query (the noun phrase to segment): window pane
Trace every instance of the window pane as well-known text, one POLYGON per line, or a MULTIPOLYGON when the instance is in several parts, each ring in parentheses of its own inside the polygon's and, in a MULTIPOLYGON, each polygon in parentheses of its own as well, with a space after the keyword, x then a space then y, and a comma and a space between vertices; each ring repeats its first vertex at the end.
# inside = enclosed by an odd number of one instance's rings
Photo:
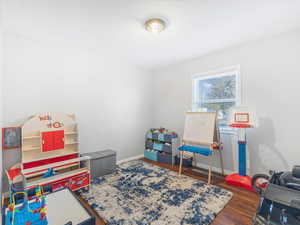
POLYGON ((234 75, 230 75, 226 76, 223 76, 214 78, 210 78, 203 80, 199 80, 199 98, 200 102, 204 102, 208 100, 212 100, 217 99, 219 100, 224 99, 235 99, 236 81, 236 76, 234 75))
POLYGON ((218 117, 220 124, 221 125, 225 125, 225 122, 229 120, 229 111, 231 107, 235 106, 235 102, 225 102, 221 103, 220 102, 216 103, 203 103, 201 104, 201 108, 205 108, 208 112, 214 112, 218 111, 218 117))

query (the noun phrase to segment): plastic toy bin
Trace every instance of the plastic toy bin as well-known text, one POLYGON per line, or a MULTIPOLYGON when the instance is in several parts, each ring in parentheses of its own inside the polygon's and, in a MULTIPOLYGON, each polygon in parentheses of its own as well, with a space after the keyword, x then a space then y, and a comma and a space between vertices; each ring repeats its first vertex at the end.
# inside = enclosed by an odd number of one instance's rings
POLYGON ((170 145, 154 142, 150 141, 146 141, 146 149, 154 149, 154 150, 166 152, 171 153, 172 151, 172 146, 170 145))
POLYGON ((150 160, 157 161, 157 154, 158 156, 157 151, 145 149, 144 152, 144 157, 150 160))
POLYGON ((153 133, 151 138, 150 139, 162 141, 171 143, 172 142, 172 138, 174 138, 172 135, 168 134, 163 135, 163 138, 161 138, 160 139, 159 134, 155 133, 153 133))
POLYGON ((163 152, 159 152, 158 155, 158 162, 169 164, 172 164, 172 154, 165 153, 163 152))

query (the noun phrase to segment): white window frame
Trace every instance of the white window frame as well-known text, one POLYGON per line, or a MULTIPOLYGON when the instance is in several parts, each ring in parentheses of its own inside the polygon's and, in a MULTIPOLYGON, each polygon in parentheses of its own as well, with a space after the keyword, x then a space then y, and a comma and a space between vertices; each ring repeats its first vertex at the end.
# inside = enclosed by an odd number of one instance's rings
MULTIPOLYGON (((238 64, 237 66, 233 66, 220 69, 207 72, 203 73, 193 74, 192 77, 192 111, 196 111, 194 107, 195 107, 196 104, 200 102, 199 95, 196 95, 197 89, 199 88, 197 84, 200 80, 204 80, 208 79, 221 77, 225 76, 229 76, 235 74, 236 76, 236 91, 235 106, 239 106, 243 103, 241 101, 242 97, 241 84, 240 67, 238 64)), ((220 132, 223 133, 234 133, 233 129, 229 127, 224 127, 220 126, 220 132)))

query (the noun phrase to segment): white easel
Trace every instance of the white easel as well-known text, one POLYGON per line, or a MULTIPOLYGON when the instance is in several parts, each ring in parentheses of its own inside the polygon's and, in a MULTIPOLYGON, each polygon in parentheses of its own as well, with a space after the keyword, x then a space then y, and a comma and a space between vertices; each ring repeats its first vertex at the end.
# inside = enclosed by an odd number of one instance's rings
POLYGON ((217 112, 187 112, 186 114, 184 132, 182 140, 182 144, 179 148, 180 152, 180 159, 179 174, 183 173, 182 172, 182 166, 183 156, 184 152, 192 152, 194 155, 194 161, 195 159, 196 153, 199 154, 204 155, 208 157, 210 162, 209 165, 208 182, 210 185, 211 179, 212 161, 213 157, 218 150, 220 154, 220 161, 222 172, 224 175, 223 163, 222 159, 220 138, 219 131, 217 127, 217 112))

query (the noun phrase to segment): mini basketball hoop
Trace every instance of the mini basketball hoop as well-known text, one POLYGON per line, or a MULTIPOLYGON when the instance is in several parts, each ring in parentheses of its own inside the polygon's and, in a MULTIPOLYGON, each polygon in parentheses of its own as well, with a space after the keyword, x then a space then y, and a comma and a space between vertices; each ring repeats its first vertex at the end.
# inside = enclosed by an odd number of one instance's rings
POLYGON ((255 112, 247 107, 243 106, 239 106, 241 107, 236 107, 231 110, 231 116, 229 126, 233 128, 237 128, 239 132, 238 133, 238 149, 239 169, 239 173, 231 174, 226 177, 226 183, 237 186, 242 187, 248 190, 253 190, 251 183, 251 177, 246 175, 247 166, 246 163, 247 162, 246 157, 246 128, 250 128, 257 127, 258 125, 255 112))
POLYGON ((258 126, 256 118, 256 113, 252 110, 245 106, 241 106, 237 107, 234 107, 231 111, 231 116, 229 124, 230 127, 239 128, 251 128, 256 127, 258 126))

